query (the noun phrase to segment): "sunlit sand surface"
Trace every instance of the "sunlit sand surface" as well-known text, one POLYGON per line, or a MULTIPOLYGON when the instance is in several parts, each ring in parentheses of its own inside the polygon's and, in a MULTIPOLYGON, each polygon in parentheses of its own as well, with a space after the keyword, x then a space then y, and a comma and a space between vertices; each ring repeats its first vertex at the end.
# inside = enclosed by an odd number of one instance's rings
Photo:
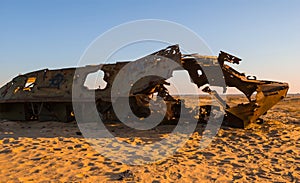
MULTIPOLYGON (((300 96, 289 96, 271 109, 264 117, 265 123, 261 125, 253 124, 246 129, 237 129, 226 127, 222 127, 210 145, 204 149, 199 149, 199 143, 203 129, 203 125, 199 124, 187 143, 172 156, 166 157, 157 162, 144 165, 127 165, 105 157, 95 150, 82 136, 75 122, 70 123, 50 122, 22 122, 0 121, 0 182, 118 182, 122 181, 135 182, 223 182, 300 182, 300 96)), ((123 127, 110 125, 111 131, 122 141, 134 145, 150 144, 167 137, 169 132, 175 127, 171 125, 162 125, 152 129, 151 133, 138 133, 123 127)), ((233 96, 228 98, 230 104, 239 104, 243 99, 233 96)), ((153 152, 160 156, 165 149, 157 147, 153 152)), ((111 144, 114 151, 120 148, 115 144, 111 144)), ((125 158, 131 158, 133 154, 129 151, 125 158)), ((187 105, 192 105, 194 100, 186 101, 187 105)))

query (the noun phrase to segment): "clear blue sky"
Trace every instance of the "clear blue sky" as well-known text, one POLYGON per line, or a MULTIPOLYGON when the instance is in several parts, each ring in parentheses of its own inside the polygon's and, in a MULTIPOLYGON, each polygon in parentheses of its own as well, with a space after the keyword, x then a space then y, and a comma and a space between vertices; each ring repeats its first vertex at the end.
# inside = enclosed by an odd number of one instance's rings
POLYGON ((220 50, 227 51, 242 58, 243 62, 236 68, 240 71, 255 75, 260 79, 265 79, 281 81, 287 81, 290 85, 290 93, 300 92, 299 72, 300 24, 300 1, 294 0, 250 0, 188 1, 143 1, 139 0, 81 1, 74 0, 24 1, 6 1, 0 0, 0 60, 1 64, 0 77, 1 86, 18 74, 44 68, 58 68, 72 66, 76 66, 80 57, 89 44, 99 35, 113 27, 126 22, 141 19, 162 19, 176 22, 193 30, 207 42, 216 56, 220 50))

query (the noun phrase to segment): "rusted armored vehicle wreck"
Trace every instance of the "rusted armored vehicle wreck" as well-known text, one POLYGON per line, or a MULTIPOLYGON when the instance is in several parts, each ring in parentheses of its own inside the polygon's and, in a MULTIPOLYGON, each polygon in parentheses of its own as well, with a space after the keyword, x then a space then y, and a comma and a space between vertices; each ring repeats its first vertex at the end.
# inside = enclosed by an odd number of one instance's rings
MULTIPOLYGON (((83 67, 54 70, 45 69, 18 76, 4 86, 0 90, 0 118, 3 119, 13 120, 68 121, 74 120, 74 116, 72 98, 72 92, 73 84, 82 85, 77 100, 83 104, 90 102, 96 102, 98 112, 103 120, 116 120, 117 118, 112 107, 112 102, 119 102, 111 98, 111 88, 115 78, 118 73, 128 62, 118 62, 114 64, 95 65, 83 67), (85 78, 91 73, 96 72, 100 70, 104 71, 104 79, 107 83, 106 88, 102 89, 90 90, 84 86, 85 78), (94 100, 88 100, 87 98, 81 97, 80 93, 88 93, 94 92, 94 100), (76 75, 76 70, 81 72, 80 76, 76 75)), ((239 64, 241 59, 221 51, 218 57, 212 56, 202 56, 197 54, 187 55, 181 54, 178 44, 167 48, 151 54, 153 56, 161 56, 172 60, 181 66, 181 68, 187 71, 192 81, 199 88, 204 86, 203 91, 207 92, 218 101, 225 112, 224 124, 234 127, 243 128, 249 124, 260 120, 260 116, 266 113, 269 109, 286 96, 288 89, 288 84, 279 82, 259 80, 248 77, 225 64, 227 62, 235 64, 239 64), (241 91, 248 99, 248 102, 234 106, 228 106, 217 93, 209 87, 214 79, 211 76, 207 77, 207 71, 213 68, 217 68, 221 69, 226 87, 234 87, 241 91), (251 97, 256 92, 255 98, 251 97), (198 74, 200 70, 202 74, 198 74)), ((131 109, 136 116, 141 118, 146 117, 152 112, 149 109, 149 99, 155 93, 163 99, 167 105, 167 111, 165 115, 165 120, 175 120, 180 117, 181 100, 175 97, 171 96, 165 86, 167 78, 152 76, 140 80, 133 85, 130 92, 129 101, 131 109)), ((203 120, 210 112, 210 106, 199 106, 199 121, 203 120)), ((172 69, 170 73, 167 77, 172 77, 172 69)))

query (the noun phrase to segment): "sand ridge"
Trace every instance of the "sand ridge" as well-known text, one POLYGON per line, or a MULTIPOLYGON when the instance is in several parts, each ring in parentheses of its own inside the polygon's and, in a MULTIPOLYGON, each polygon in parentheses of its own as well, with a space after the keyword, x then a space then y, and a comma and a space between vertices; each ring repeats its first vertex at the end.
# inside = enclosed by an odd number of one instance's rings
MULTIPOLYGON (((75 121, 71 123, 49 122, 22 122, 0 121, 0 182, 130 182, 258 182, 300 182, 300 176, 300 104, 300 98, 288 97, 273 108, 264 117, 265 123, 261 125, 255 124, 246 129, 238 129, 222 127, 210 145, 204 149, 199 149, 199 142, 204 127, 200 123, 192 136, 183 147, 173 155, 157 162, 145 165, 126 165, 105 157, 95 150, 82 136, 75 121)), ((145 134, 139 134, 117 126, 113 127, 114 133, 120 136, 120 140, 133 144, 150 143, 166 136, 173 127, 168 124, 154 128, 153 133, 145 134), (158 136, 153 135, 156 131, 158 136)), ((237 98, 231 98, 232 104, 241 100, 237 98)), ((160 154, 159 147, 155 153, 160 154)), ((112 144, 112 148, 119 148, 112 144)), ((132 156, 128 152, 128 157, 132 156)))

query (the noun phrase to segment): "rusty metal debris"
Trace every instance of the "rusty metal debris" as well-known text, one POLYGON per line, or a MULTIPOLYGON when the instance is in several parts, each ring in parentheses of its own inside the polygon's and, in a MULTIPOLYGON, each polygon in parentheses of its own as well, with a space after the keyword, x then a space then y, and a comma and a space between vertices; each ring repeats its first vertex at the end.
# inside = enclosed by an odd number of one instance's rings
MULTIPOLYGON (((74 120, 74 116, 72 100, 72 89, 73 83, 82 86, 79 92, 86 93, 94 92, 98 112, 103 120, 118 120, 112 107, 111 88, 115 78, 118 73, 128 62, 118 62, 114 64, 110 64, 53 70, 46 69, 33 72, 22 75, 16 77, 0 89, 0 118, 11 120, 33 120, 48 121, 52 120, 63 121, 69 121, 74 120), (104 71, 104 80, 108 85, 103 89, 91 90, 83 86, 88 75, 100 70, 104 71), (83 73, 81 76, 75 75, 76 69, 83 73)), ((285 97, 289 88, 287 83, 259 80, 254 77, 248 77, 244 74, 240 73, 224 63, 240 64, 241 59, 221 51, 218 57, 212 56, 202 56, 197 54, 187 55, 182 55, 177 44, 154 53, 150 55, 157 56, 162 56, 171 59, 177 63, 188 72, 192 82, 196 84, 198 88, 205 86, 203 91, 208 93, 219 102, 220 106, 225 112, 224 124, 234 127, 244 128, 250 123, 261 121, 260 117, 279 101, 285 97), (241 91, 248 99, 247 103, 238 104, 237 106, 229 106, 216 92, 206 85, 211 84, 210 80, 205 71, 217 67, 222 69, 226 85, 226 87, 234 87, 241 91), (256 93, 255 98, 252 96, 256 93), (200 75, 198 71, 202 71, 200 75)), ((180 115, 182 101, 171 95, 164 85, 168 84, 165 80, 172 76, 172 72, 166 78, 156 77, 147 77, 140 80, 133 85, 129 98, 131 110, 138 117, 147 117, 151 112, 149 108, 151 96, 155 93, 163 99, 167 105, 167 111, 165 115, 165 120, 170 121, 178 119, 180 115)), ((206 120, 210 112, 211 106, 200 106, 199 121, 206 120)), ((91 101, 81 97, 82 105, 91 101)), ((116 102, 122 98, 113 101, 116 102)))

